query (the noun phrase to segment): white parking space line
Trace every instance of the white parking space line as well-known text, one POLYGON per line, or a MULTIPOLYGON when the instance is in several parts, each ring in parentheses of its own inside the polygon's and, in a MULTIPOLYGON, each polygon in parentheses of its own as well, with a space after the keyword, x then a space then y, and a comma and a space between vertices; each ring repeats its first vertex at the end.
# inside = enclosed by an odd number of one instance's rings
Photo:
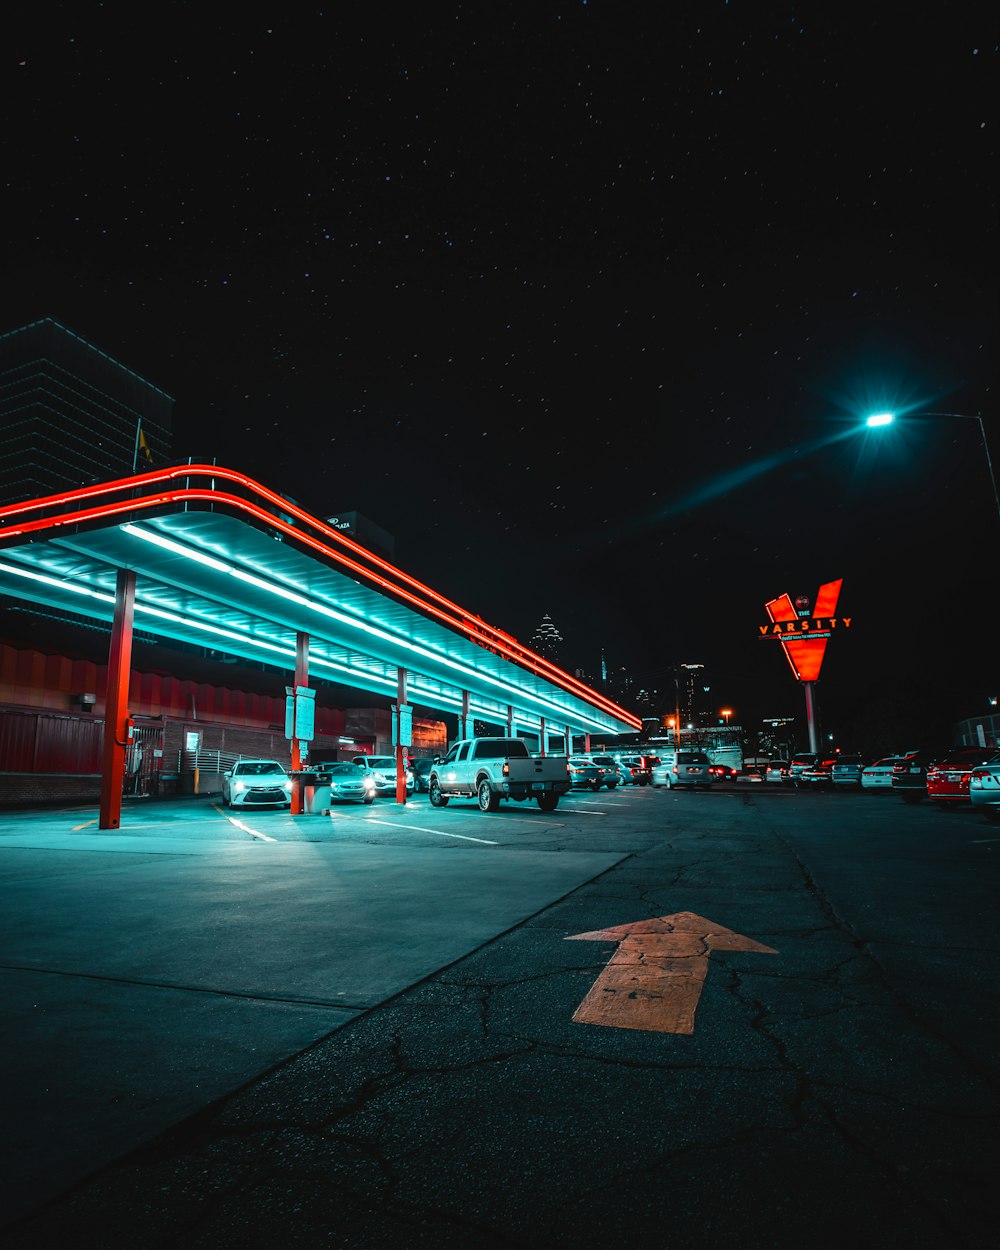
POLYGON ((72 827, 72 831, 78 831, 97 823, 97 818, 95 818, 79 825, 72 827))
POLYGON ((425 832, 442 836, 496 846, 498 842, 452 833, 430 828, 381 820, 374 817, 369 817, 367 822, 383 825, 390 827, 425 832))
POLYGON ((988 844, 1000 841, 1000 837, 996 838, 980 839, 973 840, 973 844, 988 844))
POLYGON ((213 809, 225 818, 230 823, 242 831, 253 837, 266 842, 276 843, 277 839, 256 831, 252 829, 239 820, 229 815, 216 805, 212 804, 213 809))

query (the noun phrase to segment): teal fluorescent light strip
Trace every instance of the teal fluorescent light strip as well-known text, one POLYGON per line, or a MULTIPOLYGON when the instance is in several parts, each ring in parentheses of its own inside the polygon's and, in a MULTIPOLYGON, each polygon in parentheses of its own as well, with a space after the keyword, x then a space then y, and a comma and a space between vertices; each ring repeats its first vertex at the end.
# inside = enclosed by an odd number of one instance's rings
MULTIPOLYGON (((121 531, 220 572, 226 573, 277 597, 301 606, 387 642, 450 668, 465 677, 478 682, 484 681, 505 693, 553 711, 562 719, 571 715, 565 707, 537 694, 532 694, 450 658, 440 651, 420 645, 382 628, 283 587, 206 553, 129 522, 119 526, 121 531)), ((606 724, 580 712, 572 717, 604 729, 606 724)))

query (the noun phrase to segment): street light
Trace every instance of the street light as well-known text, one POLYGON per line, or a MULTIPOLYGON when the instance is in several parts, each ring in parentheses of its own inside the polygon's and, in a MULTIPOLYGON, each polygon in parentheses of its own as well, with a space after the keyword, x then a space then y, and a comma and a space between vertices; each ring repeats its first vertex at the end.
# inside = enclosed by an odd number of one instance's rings
MULTIPOLYGON (((973 420, 978 422, 998 518, 1000 521, 1000 499, 982 417, 978 415, 953 413, 927 412, 906 413, 906 417, 921 418, 949 418, 973 420)), ((880 412, 868 416, 865 423, 868 428, 877 428, 892 424, 895 419, 895 414, 890 412, 880 412)))
POLYGON ((725 723, 728 727, 730 717, 733 715, 733 710, 728 708, 724 708, 720 710, 720 715, 725 718, 725 723))

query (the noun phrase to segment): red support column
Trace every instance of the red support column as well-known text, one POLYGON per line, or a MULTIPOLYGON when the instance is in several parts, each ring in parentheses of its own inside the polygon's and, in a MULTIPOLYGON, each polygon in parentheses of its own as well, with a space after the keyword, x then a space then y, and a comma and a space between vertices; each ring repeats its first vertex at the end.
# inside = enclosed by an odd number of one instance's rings
POLYGON ((541 757, 547 756, 547 738, 546 723, 544 717, 540 719, 540 731, 539 735, 540 753, 541 757))
MULTIPOLYGON (((296 633, 296 660, 294 682, 294 689, 308 686, 309 635, 301 631, 296 633)), ((303 798, 301 786, 296 782, 293 786, 290 798, 290 815, 303 814, 303 798)), ((291 745, 291 768, 293 773, 300 771, 302 766, 301 751, 299 741, 293 734, 291 745)))
POLYGON ((466 690, 462 690, 462 709, 461 714, 459 739, 465 739, 471 736, 468 731, 469 723, 469 692, 466 690))
POLYGON ((115 604, 109 653, 105 716, 99 825, 100 829, 116 829, 120 827, 125 760, 127 741, 128 701, 136 578, 135 571, 121 569, 117 571, 115 604))

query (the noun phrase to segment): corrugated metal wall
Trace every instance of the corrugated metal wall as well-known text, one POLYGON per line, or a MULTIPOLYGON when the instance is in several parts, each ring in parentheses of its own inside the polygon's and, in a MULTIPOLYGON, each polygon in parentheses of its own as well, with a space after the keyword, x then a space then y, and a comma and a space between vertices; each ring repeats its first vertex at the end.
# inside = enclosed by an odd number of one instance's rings
POLYGON ((84 774, 100 773, 101 767, 103 721, 56 715, 43 712, 0 710, 0 770, 11 772, 28 772, 84 774))

